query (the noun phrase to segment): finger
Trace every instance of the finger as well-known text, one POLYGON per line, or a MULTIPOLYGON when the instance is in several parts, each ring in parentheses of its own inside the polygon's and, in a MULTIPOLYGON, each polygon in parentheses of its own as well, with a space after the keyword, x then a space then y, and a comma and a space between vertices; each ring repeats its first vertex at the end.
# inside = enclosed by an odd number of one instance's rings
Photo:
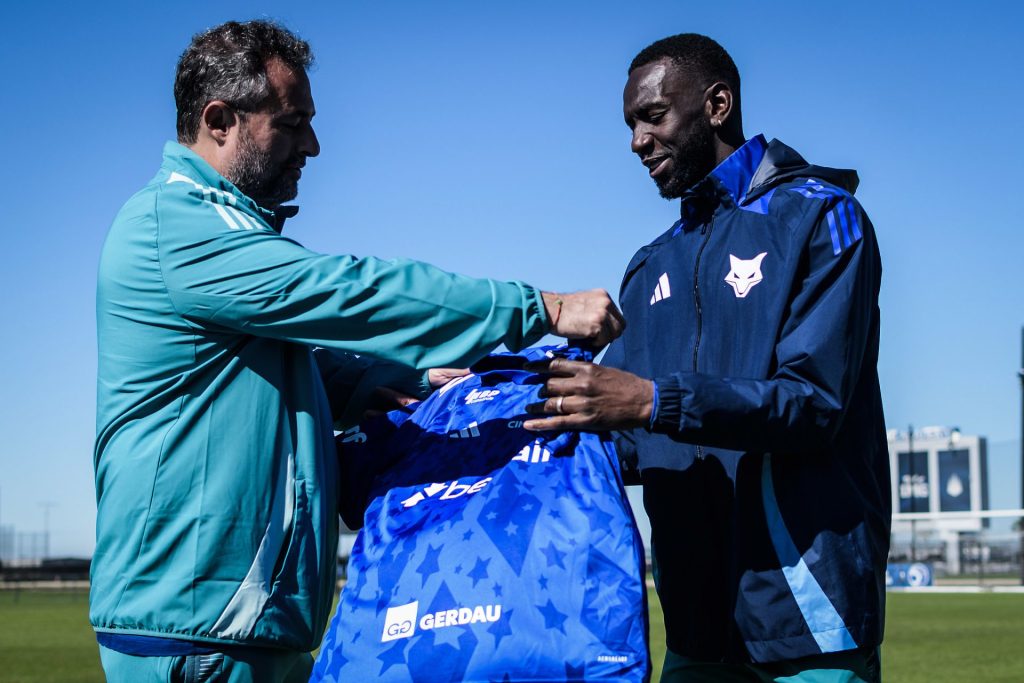
POLYGON ((388 387, 378 387, 378 391, 383 402, 393 405, 403 407, 407 406, 418 401, 416 398, 392 389, 388 387))
POLYGON ((580 402, 575 396, 555 396, 539 402, 526 405, 526 412, 530 414, 547 415, 567 415, 575 413, 580 407, 580 402))
POLYGON ((538 393, 539 397, 546 398, 562 396, 567 397, 575 395, 580 392, 575 390, 576 382, 575 378, 570 378, 555 376, 551 376, 546 381, 538 393))
POLYGON ((572 377, 586 364, 579 361, 574 361, 563 358, 556 358, 547 360, 531 362, 524 364, 524 370, 541 374, 545 374, 566 377, 572 377))
POLYGON ((579 414, 572 415, 561 415, 547 418, 528 420, 523 423, 524 430, 532 431, 572 430, 576 431, 588 429, 589 417, 579 414))

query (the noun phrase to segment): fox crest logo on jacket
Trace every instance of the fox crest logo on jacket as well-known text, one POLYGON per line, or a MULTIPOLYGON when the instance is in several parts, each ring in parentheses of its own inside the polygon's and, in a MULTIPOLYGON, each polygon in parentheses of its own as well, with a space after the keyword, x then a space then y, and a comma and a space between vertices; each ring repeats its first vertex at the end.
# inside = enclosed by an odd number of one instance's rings
POLYGON ((761 264, 767 252, 763 252, 751 259, 745 260, 729 254, 731 268, 724 280, 733 287, 737 298, 745 298, 756 284, 762 281, 761 264))

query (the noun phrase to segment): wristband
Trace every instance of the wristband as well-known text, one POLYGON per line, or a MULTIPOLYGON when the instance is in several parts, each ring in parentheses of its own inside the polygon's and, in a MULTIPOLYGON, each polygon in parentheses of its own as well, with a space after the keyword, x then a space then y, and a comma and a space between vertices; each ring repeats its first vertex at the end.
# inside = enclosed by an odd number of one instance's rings
POLYGON ((564 304, 562 297, 557 297, 554 302, 558 307, 551 325, 552 330, 557 326, 560 316, 562 310, 563 302, 564 304))

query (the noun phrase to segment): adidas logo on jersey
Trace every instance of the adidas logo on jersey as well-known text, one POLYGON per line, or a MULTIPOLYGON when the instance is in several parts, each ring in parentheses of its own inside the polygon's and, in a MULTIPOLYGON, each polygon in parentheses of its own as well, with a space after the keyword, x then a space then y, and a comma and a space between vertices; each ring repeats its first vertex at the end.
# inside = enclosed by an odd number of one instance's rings
POLYGON ((439 500, 449 500, 476 493, 484 489, 493 478, 487 477, 472 484, 460 484, 458 480, 454 480, 450 484, 447 482, 433 483, 412 495, 401 503, 404 508, 410 508, 429 498, 433 497, 440 493, 439 500))
POLYGON ((470 423, 467 427, 451 432, 448 435, 450 439, 464 439, 468 438, 479 437, 480 433, 478 427, 478 423, 474 421, 470 423))
POLYGON ((490 390, 474 389, 467 394, 464 401, 466 405, 480 403, 490 401, 497 397, 500 394, 500 390, 490 390))
POLYGON ((534 443, 523 447, 516 456, 510 460, 532 463, 548 462, 551 457, 551 452, 546 448, 542 447, 539 441, 535 441, 534 443))
POLYGON ((671 292, 669 280, 667 272, 661 275, 656 286, 653 294, 650 300, 650 306, 671 296, 671 292))
MULTIPOLYGON (((431 630, 453 626, 460 626, 478 623, 493 623, 501 618, 502 604, 489 604, 438 611, 426 614, 418 620, 420 630, 431 630)), ((413 636, 416 630, 418 612, 418 600, 404 605, 387 608, 381 642, 387 642, 413 636)))

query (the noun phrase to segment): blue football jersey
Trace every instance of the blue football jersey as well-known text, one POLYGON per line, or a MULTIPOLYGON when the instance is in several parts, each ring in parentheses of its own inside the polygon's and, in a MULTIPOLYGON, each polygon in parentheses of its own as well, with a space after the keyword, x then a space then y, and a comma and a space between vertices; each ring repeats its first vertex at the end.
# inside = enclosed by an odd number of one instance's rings
POLYGON ((347 585, 326 635, 311 680, 342 683, 357 681, 411 682, 570 681, 646 681, 649 675, 643 548, 625 494, 611 440, 593 433, 532 433, 522 429, 526 405, 535 402, 542 377, 520 370, 523 360, 546 352, 533 350, 525 354, 493 356, 419 405, 412 414, 397 411, 338 436, 339 454, 353 500, 360 485, 370 492, 362 520, 353 520, 362 503, 342 511, 349 525, 363 523, 349 562, 347 585))

